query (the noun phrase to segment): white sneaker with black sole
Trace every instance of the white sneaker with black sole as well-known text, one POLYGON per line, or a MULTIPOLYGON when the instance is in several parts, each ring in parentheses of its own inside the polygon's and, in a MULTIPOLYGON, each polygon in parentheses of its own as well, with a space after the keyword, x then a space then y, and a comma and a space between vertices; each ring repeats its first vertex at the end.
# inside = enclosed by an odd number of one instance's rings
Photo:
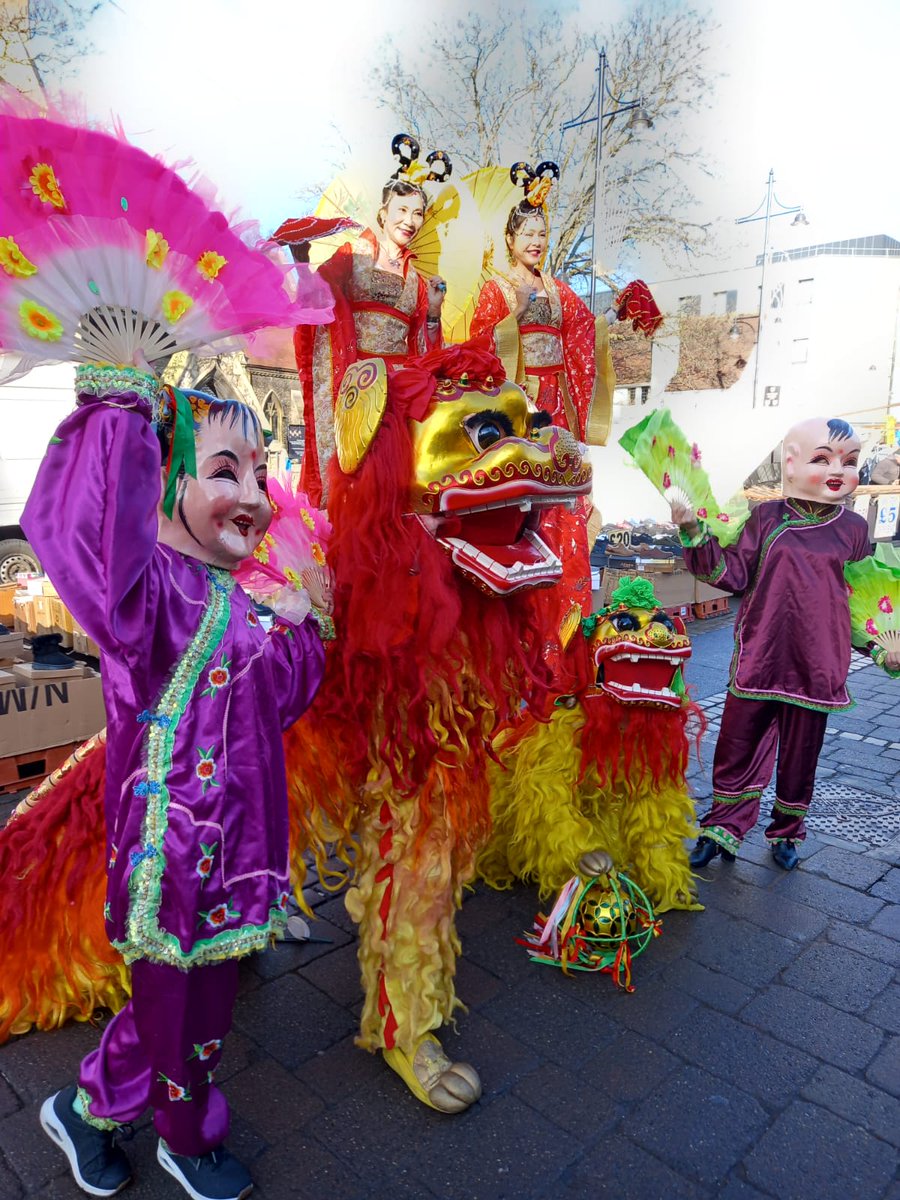
POLYGON ((92 1126, 74 1111, 72 1105, 78 1090, 71 1085, 43 1101, 40 1113, 40 1122, 48 1136, 66 1154, 76 1183, 88 1195, 99 1197, 113 1197, 132 1180, 132 1171, 126 1155, 116 1143, 114 1131, 105 1131, 92 1126))
POLYGON ((248 1171, 223 1145, 201 1156, 185 1156, 175 1154, 161 1138, 157 1150, 157 1158, 161 1166, 180 1183, 192 1200, 244 1200, 252 1191, 253 1183, 248 1171))

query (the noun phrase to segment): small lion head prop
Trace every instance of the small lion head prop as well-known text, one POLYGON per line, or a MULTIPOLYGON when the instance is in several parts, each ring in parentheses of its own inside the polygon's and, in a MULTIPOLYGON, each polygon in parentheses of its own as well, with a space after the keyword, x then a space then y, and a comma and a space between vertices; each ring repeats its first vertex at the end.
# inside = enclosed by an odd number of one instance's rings
POLYGON ((670 616, 661 608, 649 579, 631 578, 622 581, 613 593, 611 603, 583 622, 583 631, 590 642, 592 658, 596 669, 595 686, 587 695, 605 693, 620 703, 665 708, 681 708, 686 701, 682 667, 691 655, 690 639, 680 618, 670 616))

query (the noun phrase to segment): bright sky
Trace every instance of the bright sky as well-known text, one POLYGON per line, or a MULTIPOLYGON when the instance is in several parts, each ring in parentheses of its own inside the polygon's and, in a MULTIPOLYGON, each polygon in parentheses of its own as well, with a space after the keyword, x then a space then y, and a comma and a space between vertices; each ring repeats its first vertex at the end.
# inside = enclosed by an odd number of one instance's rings
MULTIPOLYGON (((119 115, 130 138, 170 160, 191 157, 229 203, 270 231, 285 215, 297 215, 299 191, 330 178, 348 151, 381 176, 389 173, 389 141, 398 120, 375 104, 369 75, 383 38, 389 35, 413 64, 437 18, 455 20, 474 7, 472 0, 330 0, 115 0, 91 30, 97 53, 84 61, 74 83, 95 116, 119 115)), ((731 261, 750 263, 762 247, 762 224, 735 227, 734 218, 751 213, 763 198, 769 167, 775 168, 777 197, 786 205, 803 204, 811 225, 794 231, 788 219, 772 224, 774 245, 783 246, 882 233, 900 237, 900 169, 893 126, 900 7, 895 0, 856 0, 851 6, 831 0, 711 0, 719 73, 711 108, 688 132, 704 144, 716 167, 715 177, 697 180, 700 219, 716 221, 721 242, 731 261)), ((590 29, 605 26, 624 10, 627 0, 564 0, 566 18, 590 29)), ((533 20, 551 4, 525 0, 518 6, 523 21, 533 20)), ((647 279, 672 274, 645 262, 647 279)), ((585 70, 587 104, 593 62, 585 70)), ((696 262, 695 270, 711 270, 715 264, 696 262)), ((439 75, 431 86, 439 94, 439 75)))

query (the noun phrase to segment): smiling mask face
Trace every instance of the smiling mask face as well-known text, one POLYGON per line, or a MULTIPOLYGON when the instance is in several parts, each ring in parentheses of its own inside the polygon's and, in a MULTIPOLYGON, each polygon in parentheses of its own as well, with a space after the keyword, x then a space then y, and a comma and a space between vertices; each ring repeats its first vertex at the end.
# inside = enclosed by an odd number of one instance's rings
POLYGON ((243 404, 229 403, 221 409, 214 407, 199 419, 196 437, 197 478, 183 474, 178 483, 174 508, 171 520, 159 509, 159 541, 183 554, 214 566, 232 569, 256 550, 267 530, 273 514, 266 490, 266 459, 262 433, 254 413, 243 404))
POLYGON ((782 454, 783 495, 787 498, 796 498, 821 503, 837 503, 855 490, 859 481, 858 467, 861 444, 859 437, 846 421, 838 419, 813 418, 795 425, 785 436, 782 454))

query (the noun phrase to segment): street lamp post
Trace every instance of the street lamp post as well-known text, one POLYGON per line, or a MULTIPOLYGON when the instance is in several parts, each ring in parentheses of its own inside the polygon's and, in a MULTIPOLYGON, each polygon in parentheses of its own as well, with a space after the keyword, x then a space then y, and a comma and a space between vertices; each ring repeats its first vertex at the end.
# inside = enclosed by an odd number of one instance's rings
POLYGON ((763 325, 765 306, 765 289, 767 266, 769 254, 769 228, 771 220, 782 216, 793 215, 792 226, 808 225, 808 221, 804 214, 801 206, 784 206, 774 194, 774 173, 771 167, 768 176, 765 197, 756 210, 749 215, 736 219, 735 223, 740 225, 757 221, 764 221, 764 239, 760 288, 756 354, 754 370, 752 398, 752 408, 757 407, 758 379, 763 337, 763 325), (773 211, 773 203, 776 207, 773 211))
POLYGON ((562 124, 561 133, 596 122, 597 126, 594 173, 594 188, 591 231, 591 268, 590 309, 594 311, 596 302, 598 263, 598 240, 602 203, 602 145, 604 133, 616 116, 622 113, 633 113, 627 125, 632 131, 653 128, 653 122, 644 107, 644 97, 630 101, 624 101, 612 94, 607 81, 609 66, 606 52, 604 48, 599 52, 597 92, 594 115, 585 116, 595 101, 590 102, 579 116, 562 124), (614 106, 607 110, 603 109, 608 99, 614 106))

